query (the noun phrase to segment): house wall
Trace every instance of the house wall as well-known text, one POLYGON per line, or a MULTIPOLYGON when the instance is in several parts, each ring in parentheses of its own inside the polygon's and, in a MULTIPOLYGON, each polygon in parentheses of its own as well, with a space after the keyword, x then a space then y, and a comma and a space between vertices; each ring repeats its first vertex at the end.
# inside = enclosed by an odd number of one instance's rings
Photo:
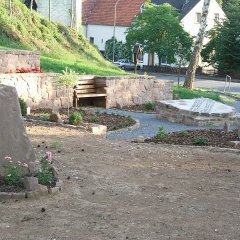
MULTIPOLYGON (((72 1, 73 1, 74 7, 74 26, 78 29, 81 23, 82 2, 82 0, 55 0, 51 0, 51 17, 52 21, 59 22, 63 24, 63 25, 70 26, 71 24, 71 14, 70 14, 72 7, 72 1)), ((39 0, 37 4, 38 5, 37 10, 39 13, 46 17, 49 17, 49 1, 43 0, 39 0)))
MULTIPOLYGON (((184 30, 190 34, 192 36, 196 36, 198 33, 200 25, 196 20, 196 13, 202 13, 202 8, 204 0, 201 0, 181 21, 182 25, 183 23, 184 30)), ((219 15, 220 20, 226 18, 226 17, 223 11, 219 5, 216 1, 217 0, 211 0, 209 8, 209 11, 207 19, 207 27, 206 29, 207 31, 211 29, 215 26, 215 22, 214 20, 215 16, 214 14, 218 13, 219 15)), ((204 44, 205 44, 210 40, 206 38, 205 38, 204 40, 204 44)))
MULTIPOLYGON (((105 49, 105 42, 113 37, 113 32, 114 28, 113 26, 101 25, 84 25, 84 34, 89 41, 90 39, 90 37, 94 37, 94 43, 98 48, 100 51, 104 51, 105 49)), ((115 37, 118 41, 122 41, 125 42, 125 32, 127 28, 128 27, 124 27, 116 26, 115 31, 115 37)))
MULTIPOLYGON (((149 101, 165 100, 172 99, 172 93, 173 81, 167 81, 155 80, 154 77, 140 76, 125 76, 103 77, 95 77, 96 83, 101 83, 106 85, 107 100, 106 105, 107 108, 119 106, 124 106, 145 103, 149 101)), ((61 87, 57 85, 56 81, 59 74, 48 73, 36 74, 30 73, 32 74, 0 74, 0 84, 3 84, 15 87, 19 97, 25 100, 27 104, 31 109, 42 108, 49 108, 53 109, 62 108, 66 108, 68 100, 67 95, 67 90, 65 87, 61 87)), ((88 75, 83 78, 87 79, 88 75)), ((93 79, 91 75, 89 79, 93 79)))
POLYGON ((40 67, 40 54, 41 53, 37 52, 22 50, 0 50, 0 73, 6 73, 11 70, 12 72, 16 72, 16 68, 22 68, 22 67, 27 69, 27 68, 31 69, 34 67, 40 67))

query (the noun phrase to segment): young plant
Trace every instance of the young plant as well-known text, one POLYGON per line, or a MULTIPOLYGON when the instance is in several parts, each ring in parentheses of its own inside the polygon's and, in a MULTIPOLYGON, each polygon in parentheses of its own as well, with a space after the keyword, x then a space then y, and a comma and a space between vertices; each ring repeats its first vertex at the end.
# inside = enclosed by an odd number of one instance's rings
POLYGON ((197 145, 201 146, 204 145, 208 145, 209 140, 207 139, 209 138, 203 137, 198 137, 194 139, 194 144, 197 145))
POLYGON ((145 103, 145 108, 148 110, 155 111, 156 107, 156 104, 153 102, 149 102, 145 103))
POLYGON ((188 131, 184 130, 179 132, 179 136, 183 137, 187 137, 189 135, 188 131))
POLYGON ((57 140, 51 143, 51 147, 55 149, 56 150, 60 150, 62 147, 62 143, 59 141, 57 140))
POLYGON ((40 184, 48 186, 51 185, 54 180, 53 172, 52 171, 52 167, 50 163, 47 159, 42 159, 40 162, 38 169, 36 173, 36 177, 37 177, 40 184))
POLYGON ((11 161, 10 161, 3 166, 4 170, 4 181, 6 185, 11 186, 18 186, 20 184, 22 176, 23 176, 22 170, 20 166, 16 164, 11 161))
POLYGON ((45 121, 49 120, 50 116, 50 114, 48 113, 43 113, 39 115, 40 117, 41 118, 45 121))
POLYGON ((91 116, 90 119, 91 124, 92 123, 96 123, 97 121, 97 117, 95 116, 91 116))
POLYGON ((168 137, 166 132, 165 131, 163 127, 159 127, 159 129, 156 135, 156 139, 160 141, 165 141, 168 137))
POLYGON ((24 100, 20 98, 19 97, 19 102, 22 116, 25 117, 27 114, 27 106, 24 100))
POLYGON ((81 113, 79 112, 74 112, 74 114, 73 112, 69 118, 69 120, 70 124, 74 125, 78 125, 82 122, 83 118, 81 113))
POLYGON ((61 76, 60 75, 57 81, 57 83, 61 86, 65 86, 67 88, 68 104, 68 118, 69 116, 70 97, 70 88, 74 86, 77 82, 79 78, 78 74, 74 71, 70 69, 66 68, 65 72, 63 69, 62 73, 63 72, 61 76))

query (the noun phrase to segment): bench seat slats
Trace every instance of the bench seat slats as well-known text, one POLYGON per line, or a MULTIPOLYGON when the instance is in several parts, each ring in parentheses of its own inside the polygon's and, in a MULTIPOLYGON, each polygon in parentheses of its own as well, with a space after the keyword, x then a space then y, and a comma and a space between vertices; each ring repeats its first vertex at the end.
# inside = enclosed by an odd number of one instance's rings
POLYGON ((91 94, 81 94, 77 95, 77 98, 81 98, 94 97, 104 97, 108 95, 104 93, 93 93, 91 94))

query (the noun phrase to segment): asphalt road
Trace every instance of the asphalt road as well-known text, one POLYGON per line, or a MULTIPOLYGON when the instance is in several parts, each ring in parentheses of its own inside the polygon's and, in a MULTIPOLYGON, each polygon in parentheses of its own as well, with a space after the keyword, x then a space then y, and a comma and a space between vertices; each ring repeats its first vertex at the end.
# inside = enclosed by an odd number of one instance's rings
MULTIPOLYGON (((196 83, 195 87, 202 88, 207 88, 216 90, 223 91, 225 86, 225 79, 215 78, 211 78, 207 79, 206 77, 202 78, 204 77, 197 76, 196 79, 196 83)), ((178 81, 178 77, 175 75, 166 74, 160 73, 148 73, 148 75, 156 76, 158 78, 156 79, 165 80, 172 80, 177 83, 178 81)), ((240 80, 234 80, 234 82, 231 82, 230 89, 230 91, 229 92, 234 93, 240 93, 240 80)), ((182 85, 186 77, 182 76, 180 78, 180 84, 182 85)), ((227 82, 226 88, 226 92, 228 92, 228 91, 229 84, 227 82)))

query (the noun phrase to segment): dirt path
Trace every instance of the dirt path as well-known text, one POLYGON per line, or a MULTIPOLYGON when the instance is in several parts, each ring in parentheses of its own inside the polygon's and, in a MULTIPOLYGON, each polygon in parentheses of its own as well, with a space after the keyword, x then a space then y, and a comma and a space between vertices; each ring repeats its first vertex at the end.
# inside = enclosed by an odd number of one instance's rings
POLYGON ((240 153, 227 153, 223 151, 175 146, 164 146, 152 144, 137 144, 126 142, 112 142, 73 130, 58 128, 39 127, 27 128, 35 147, 45 140, 47 146, 56 141, 62 141, 63 145, 62 152, 58 153, 53 149, 55 164, 61 171, 61 176, 65 183, 64 190, 61 194, 49 197, 42 197, 38 200, 28 200, 0 203, 0 240, 15 240, 48 240, 52 239, 61 240, 103 240, 114 239, 121 240, 125 239, 160 240, 170 239, 183 240, 236 240, 240 239, 240 153), (46 208, 46 212, 40 212, 42 207, 46 208))

